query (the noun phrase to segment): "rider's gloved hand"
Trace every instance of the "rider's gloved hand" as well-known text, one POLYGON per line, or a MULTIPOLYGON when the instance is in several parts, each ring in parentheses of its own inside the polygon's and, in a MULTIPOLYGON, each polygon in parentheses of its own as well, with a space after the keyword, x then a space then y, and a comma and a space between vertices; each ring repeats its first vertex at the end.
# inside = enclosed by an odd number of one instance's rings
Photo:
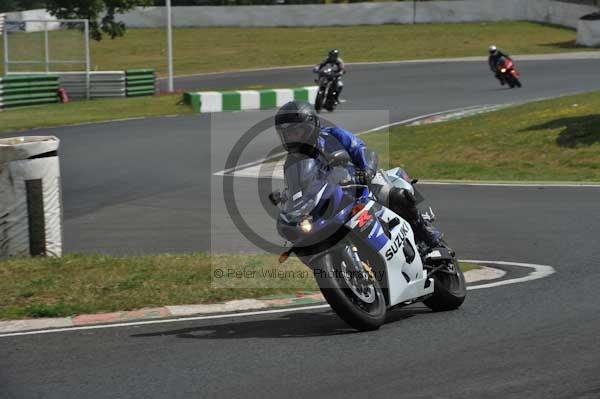
POLYGON ((366 185, 370 184, 372 180, 375 175, 375 173, 372 169, 368 168, 364 169, 357 169, 354 176, 357 184, 366 185))

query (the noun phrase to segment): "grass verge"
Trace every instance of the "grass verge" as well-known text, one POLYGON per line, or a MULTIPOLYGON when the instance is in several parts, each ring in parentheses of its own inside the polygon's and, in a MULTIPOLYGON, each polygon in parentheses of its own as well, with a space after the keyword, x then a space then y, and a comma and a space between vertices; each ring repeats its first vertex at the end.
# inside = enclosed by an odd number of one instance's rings
POLYGON ((600 182, 600 91, 530 103, 454 121, 418 126, 404 126, 392 128, 389 132, 377 132, 362 136, 371 147, 379 149, 383 160, 392 165, 402 165, 410 174, 423 179, 514 181, 577 181, 600 182))
MULTIPOLYGON (((251 68, 313 64, 319 62, 329 48, 340 47, 345 62, 398 60, 486 55, 487 46, 494 43, 514 54, 552 53, 586 49, 575 44, 575 33, 573 29, 528 22, 502 22, 481 23, 429 24, 303 28, 174 28, 174 66, 177 75, 205 72, 227 71, 251 68)), ((124 37, 112 40, 108 39, 91 43, 93 70, 116 70, 138 67, 154 67, 163 76, 166 72, 166 42, 164 29, 129 29, 124 37)), ((71 48, 73 41, 69 42, 68 32, 53 32, 50 39, 57 51, 63 48, 71 48)), ((21 40, 35 40, 43 44, 42 36, 35 38, 33 33, 21 40)))
MULTIPOLYGON (((94 254, 70 254, 60 258, 16 258, 0 262, 0 319, 14 319, 38 317, 59 317, 80 314, 136 309, 144 307, 184 304, 216 303, 241 298, 258 298, 266 296, 319 290, 310 271, 295 258, 291 258, 281 266, 274 255, 240 254, 233 255, 197 253, 174 255, 170 254, 132 257, 117 257, 94 254)), ((464 264, 462 270, 468 270, 477 266, 464 264)))
POLYGON ((41 127, 52 127, 80 123, 97 122, 117 119, 166 115, 180 115, 193 113, 192 107, 180 103, 182 98, 181 94, 112 99, 97 99, 89 101, 75 101, 64 104, 60 103, 4 110, 0 115, 0 132, 6 132, 41 127))
MULTIPOLYGON (((182 93, 142 97, 96 99, 88 101, 75 101, 64 104, 60 103, 9 109, 0 112, 0 133, 42 127, 52 127, 72 124, 98 122, 127 118, 193 114, 193 109, 189 106, 181 103, 182 99, 182 93)), ((303 83, 276 85, 271 84, 242 86, 237 90, 257 90, 286 87, 298 87, 311 85, 310 81, 303 83)), ((223 91, 219 88, 204 88, 203 91, 223 91)))
MULTIPOLYGON (((488 44, 492 42, 513 53, 551 53, 585 49, 574 44, 575 32, 571 29, 529 22, 495 22, 489 23, 433 24, 365 26, 315 28, 175 28, 175 70, 178 75, 204 72, 227 71, 253 68, 313 64, 319 61, 330 47, 341 47, 345 61, 350 62, 437 58, 485 55, 488 44)), ((0 132, 124 118, 192 113, 191 108, 178 104, 181 95, 164 96, 122 99, 110 99, 49 105, 9 110, 0 113, 0 132)), ((162 75, 165 71, 164 29, 130 29, 124 37, 113 40, 92 41, 92 59, 96 70, 116 70, 138 67, 154 67, 162 75)), ((57 50, 72 52, 73 32, 51 32, 50 38, 57 50)), ((31 58, 30 50, 35 42, 43 42, 37 33, 23 34, 21 46, 15 47, 22 49, 21 59, 31 58)), ((242 87, 238 89, 261 89, 273 87, 266 82, 264 86, 242 87)), ((3 51, 0 47, 0 59, 3 51)), ((3 67, 0 63, 0 75, 3 67)), ((201 90, 217 90, 207 88, 201 90)))

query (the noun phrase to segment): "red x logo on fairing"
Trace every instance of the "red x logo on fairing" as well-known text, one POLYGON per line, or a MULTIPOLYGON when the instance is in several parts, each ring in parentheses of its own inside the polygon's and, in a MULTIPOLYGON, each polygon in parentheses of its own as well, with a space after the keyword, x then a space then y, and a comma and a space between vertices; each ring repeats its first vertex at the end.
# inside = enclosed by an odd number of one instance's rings
POLYGON ((358 222, 358 227, 361 228, 368 222, 371 220, 372 220, 372 215, 367 211, 363 211, 359 216, 357 220, 358 222))

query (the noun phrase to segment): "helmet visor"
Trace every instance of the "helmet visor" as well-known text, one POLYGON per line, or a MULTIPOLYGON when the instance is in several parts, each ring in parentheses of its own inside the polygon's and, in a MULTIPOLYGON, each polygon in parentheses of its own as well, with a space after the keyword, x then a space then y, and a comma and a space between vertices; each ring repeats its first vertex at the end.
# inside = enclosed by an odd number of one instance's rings
POLYGON ((314 131, 315 127, 306 123, 286 123, 277 126, 277 131, 284 146, 291 147, 301 145, 308 145, 313 146, 317 143, 314 142, 314 131))

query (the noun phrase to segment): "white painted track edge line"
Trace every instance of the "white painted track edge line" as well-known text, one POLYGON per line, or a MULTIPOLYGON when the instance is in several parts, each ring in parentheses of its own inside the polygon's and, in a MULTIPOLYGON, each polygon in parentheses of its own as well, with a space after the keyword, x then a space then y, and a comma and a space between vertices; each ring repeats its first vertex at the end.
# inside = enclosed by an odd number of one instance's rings
POLYGON ((516 266, 525 267, 534 269, 534 271, 522 277, 502 280, 492 283, 483 283, 468 287, 467 290, 473 290, 497 287, 505 285, 514 284, 540 279, 556 273, 555 269, 551 266, 538 264, 503 261, 470 260, 461 260, 461 262, 497 265, 516 266))
MULTIPOLYGON (((484 62, 489 58, 486 56, 471 56, 469 57, 445 58, 415 59, 405 60, 370 61, 345 63, 350 66, 391 65, 426 63, 471 62, 484 62)), ((592 60, 600 58, 600 51, 590 51, 586 52, 568 52, 540 54, 525 54, 513 55, 512 58, 519 62, 524 61, 542 61, 550 59, 563 60, 592 60)), ((221 75, 232 75, 257 72, 282 71, 297 69, 311 68, 315 65, 293 65, 289 66, 284 66, 260 68, 253 68, 230 71, 208 72, 193 74, 177 75, 174 79, 221 75)), ((156 81, 166 81, 169 77, 159 77, 156 81)))
POLYGON ((267 310, 259 310, 247 312, 234 313, 215 315, 209 315, 153 320, 137 321, 99 325, 66 327, 51 329, 0 334, 0 338, 16 336, 43 334, 57 332, 64 332, 84 330, 103 329, 158 324, 165 324, 178 322, 217 319, 221 319, 237 317, 242 317, 258 315, 283 313, 304 310, 311 310, 315 309, 328 308, 328 304, 319 305, 267 310))
MULTIPOLYGON (((498 182, 456 181, 419 180, 420 185, 470 186, 493 187, 535 187, 578 188, 600 188, 600 183, 583 182, 579 183, 575 182, 498 182)), ((522 104, 520 103, 507 103, 503 104, 485 104, 468 106, 435 112, 422 115, 387 124, 360 132, 355 135, 359 136, 400 125, 406 125, 419 120, 435 116, 452 113, 460 111, 466 111, 478 109, 484 110, 489 107, 507 107, 522 104)), ((263 163, 270 162, 285 155, 284 151, 271 156, 252 161, 213 173, 214 176, 224 176, 236 171, 259 165, 263 163)), ((541 101, 547 98, 540 98, 524 102, 524 103, 541 101)), ((239 176, 243 178, 248 176, 239 176)))
MULTIPOLYGON (((474 105, 472 106, 462 107, 430 113, 383 125, 375 128, 360 132, 356 134, 358 136, 395 126, 410 123, 422 119, 443 114, 466 110, 489 107, 491 105, 474 105)), ((286 154, 284 151, 270 156, 242 164, 213 173, 216 176, 223 176, 235 171, 268 162, 272 161, 286 154)))
MULTIPOLYGON (((100 325, 64 327, 60 328, 9 333, 0 334, 0 338, 9 337, 44 334, 50 333, 113 328, 122 327, 129 327, 158 324, 163 324, 179 322, 230 318, 283 313, 330 308, 327 304, 309 306, 293 307, 281 309, 263 310, 216 315, 208 315, 165 319, 128 322, 100 325)), ((555 273, 555 269, 551 266, 528 263, 501 261, 475 260, 459 260, 462 262, 471 263, 490 264, 528 267, 535 270, 524 277, 519 278, 502 280, 495 283, 485 283, 467 287, 467 290, 473 290, 489 288, 505 285, 513 284, 540 279, 555 273)))

